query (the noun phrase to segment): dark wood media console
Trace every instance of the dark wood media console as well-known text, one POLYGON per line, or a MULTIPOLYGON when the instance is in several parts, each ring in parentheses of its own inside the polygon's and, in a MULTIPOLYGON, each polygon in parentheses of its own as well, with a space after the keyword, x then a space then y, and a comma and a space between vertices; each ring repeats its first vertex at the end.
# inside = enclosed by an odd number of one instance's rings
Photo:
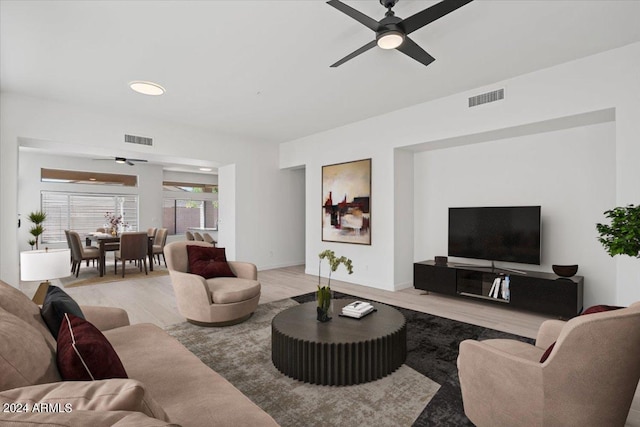
POLYGON ((496 268, 475 266, 463 266, 450 263, 437 266, 433 260, 414 263, 414 288, 447 295, 479 299, 492 303, 507 305, 514 308, 558 316, 562 318, 570 318, 579 314, 583 307, 583 288, 584 278, 580 276, 574 276, 570 278, 563 278, 551 273, 524 271, 517 273, 496 268), (490 297, 489 292, 495 279, 501 276, 509 276, 510 300, 490 297))

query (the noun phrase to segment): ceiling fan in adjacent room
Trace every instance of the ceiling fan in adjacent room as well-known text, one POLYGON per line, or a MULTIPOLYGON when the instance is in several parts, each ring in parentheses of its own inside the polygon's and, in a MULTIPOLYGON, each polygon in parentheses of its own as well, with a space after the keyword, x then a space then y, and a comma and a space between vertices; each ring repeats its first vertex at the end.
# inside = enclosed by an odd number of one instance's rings
POLYGON ((123 164, 127 164, 131 166, 132 166, 136 163, 133 162, 147 162, 147 160, 141 159, 136 159, 121 157, 114 157, 111 159, 92 159, 95 160, 106 160, 115 161, 116 163, 123 164))
POLYGON ((327 3, 374 31, 376 35, 376 39, 358 49, 330 66, 336 67, 370 49, 377 45, 383 49, 396 49, 426 66, 435 60, 433 57, 408 37, 409 34, 469 3, 474 0, 444 0, 405 19, 397 18, 392 10, 398 0, 379 0, 382 5, 388 9, 383 19, 377 21, 338 0, 331 0, 327 3))

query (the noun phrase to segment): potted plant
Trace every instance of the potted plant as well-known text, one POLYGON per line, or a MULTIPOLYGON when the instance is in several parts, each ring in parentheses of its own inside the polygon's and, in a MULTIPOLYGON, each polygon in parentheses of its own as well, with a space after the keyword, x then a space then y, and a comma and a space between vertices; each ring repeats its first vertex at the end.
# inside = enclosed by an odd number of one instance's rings
POLYGON ((598 239, 612 257, 616 255, 625 255, 640 258, 640 206, 635 206, 631 204, 624 207, 616 207, 613 209, 605 211, 604 215, 611 220, 611 225, 596 223, 597 232, 601 235, 598 239))
MULTIPOLYGON (((42 211, 35 211, 30 213, 28 217, 30 221, 34 224, 29 231, 34 238, 33 240, 35 245, 35 249, 38 250, 38 246, 39 236, 44 232, 43 223, 46 219, 46 213, 42 211)), ((28 243, 31 244, 31 239, 28 243)))
POLYGON ((331 277, 331 273, 337 270, 337 269, 342 263, 347 270, 349 275, 353 273, 352 261, 344 256, 338 257, 337 258, 333 250, 325 250, 319 254, 319 264, 318 285, 318 289, 316 293, 317 307, 317 321, 324 322, 331 320, 331 290, 330 285, 331 277), (326 287, 321 285, 321 270, 322 260, 326 258, 329 261, 330 269, 326 287))

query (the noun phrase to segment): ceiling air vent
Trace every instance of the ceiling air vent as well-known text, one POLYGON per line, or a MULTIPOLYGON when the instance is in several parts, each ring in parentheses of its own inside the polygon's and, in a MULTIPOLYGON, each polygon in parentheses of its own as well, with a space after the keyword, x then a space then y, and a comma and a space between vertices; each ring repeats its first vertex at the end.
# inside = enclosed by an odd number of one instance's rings
POLYGON ((472 107, 504 99, 504 89, 501 89, 489 92, 475 96, 469 98, 469 107, 472 107))
POLYGON ((137 136, 133 135, 125 134, 125 142, 143 145, 152 146, 153 144, 153 139, 148 137, 137 136))

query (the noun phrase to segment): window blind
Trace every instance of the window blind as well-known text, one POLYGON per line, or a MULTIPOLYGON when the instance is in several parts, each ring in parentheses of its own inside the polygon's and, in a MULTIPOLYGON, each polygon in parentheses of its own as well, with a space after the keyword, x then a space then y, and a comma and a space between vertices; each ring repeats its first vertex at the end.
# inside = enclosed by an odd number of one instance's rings
POLYGON ((42 210, 47 214, 47 218, 43 225, 45 230, 42 236, 42 243, 66 242, 64 231, 66 229, 78 232, 81 236, 95 231, 106 223, 105 215, 107 212, 119 214, 123 214, 124 222, 128 231, 138 231, 138 197, 134 195, 112 195, 81 193, 53 192, 42 191, 41 196, 41 202, 42 210))

